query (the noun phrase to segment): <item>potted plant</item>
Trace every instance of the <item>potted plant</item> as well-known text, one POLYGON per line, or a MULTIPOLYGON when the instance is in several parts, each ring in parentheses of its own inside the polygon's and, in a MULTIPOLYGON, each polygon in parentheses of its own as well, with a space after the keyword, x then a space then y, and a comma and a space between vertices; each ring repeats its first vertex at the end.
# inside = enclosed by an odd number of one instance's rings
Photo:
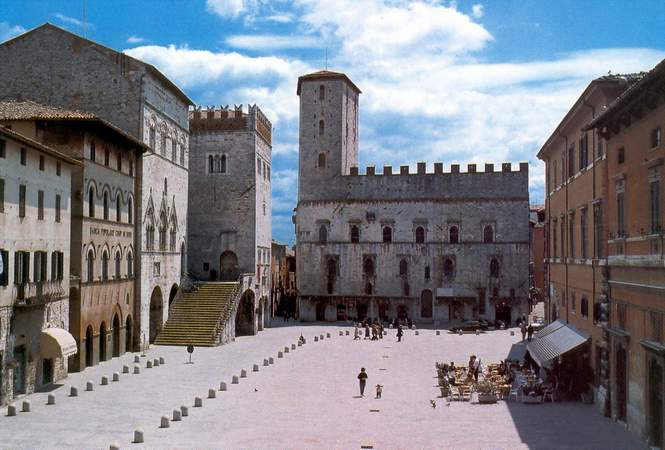
POLYGON ((478 402, 481 404, 491 404, 497 402, 496 390, 496 386, 490 381, 485 380, 479 382, 476 389, 478 396, 478 402))

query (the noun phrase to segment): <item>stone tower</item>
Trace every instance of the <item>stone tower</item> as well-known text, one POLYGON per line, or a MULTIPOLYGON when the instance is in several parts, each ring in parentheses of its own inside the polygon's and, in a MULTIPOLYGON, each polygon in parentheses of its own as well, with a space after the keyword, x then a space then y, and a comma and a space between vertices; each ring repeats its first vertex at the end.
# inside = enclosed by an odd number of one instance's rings
POLYGON ((297 93, 300 98, 299 162, 299 200, 314 200, 318 193, 324 192, 329 183, 335 183, 340 175, 349 175, 352 167, 357 166, 358 154, 358 103, 360 90, 345 74, 327 71, 321 71, 299 77, 297 93))

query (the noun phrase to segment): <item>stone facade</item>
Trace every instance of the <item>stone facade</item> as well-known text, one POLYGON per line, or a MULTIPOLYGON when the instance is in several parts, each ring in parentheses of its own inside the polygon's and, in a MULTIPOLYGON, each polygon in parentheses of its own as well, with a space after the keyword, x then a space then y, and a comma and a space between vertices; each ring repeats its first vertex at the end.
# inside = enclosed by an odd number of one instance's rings
POLYGON ((258 329, 262 329, 265 318, 269 317, 271 236, 271 124, 256 105, 249 107, 245 113, 240 106, 234 109, 197 109, 190 112, 191 148, 190 159, 188 231, 188 274, 195 279, 217 281, 236 281, 241 273, 254 278, 251 283, 255 305, 261 317, 258 329))
POLYGON ((475 165, 469 165, 466 173, 461 173, 458 165, 452 165, 450 172, 443 173, 443 164, 437 162, 429 173, 425 163, 418 163, 416 174, 404 165, 394 175, 391 167, 384 167, 383 174, 377 174, 373 165, 363 174, 358 173, 358 89, 344 74, 320 72, 299 78, 300 115, 299 194, 295 218, 296 234, 297 282, 301 320, 329 320, 375 318, 390 320, 397 318, 433 323, 472 318, 498 319, 510 322, 528 313, 529 239, 528 166, 523 162, 515 172, 509 164, 503 164, 498 172, 491 163, 480 173, 475 165))
POLYGON ((187 171, 189 157, 188 106, 192 103, 187 96, 153 66, 49 24, 45 24, 0 45, 0 58, 3 62, 3 70, 0 74, 0 99, 30 99, 40 103, 91 112, 95 114, 149 145, 152 151, 146 154, 141 169, 143 182, 137 193, 137 217, 154 227, 154 234, 167 225, 170 240, 171 228, 175 227, 175 246, 171 245, 151 247, 147 239, 145 226, 138 227, 137 236, 140 243, 137 254, 141 261, 136 289, 140 294, 140 302, 136 303, 135 343, 143 345, 160 329, 168 314, 166 299, 172 300, 180 284, 186 246, 187 188, 187 171), (165 205, 166 218, 176 223, 162 221, 162 204, 165 205), (151 215, 157 214, 153 223, 151 215), (153 320, 152 330, 150 324, 151 316, 153 320))
POLYGON ((70 231, 71 204, 70 200, 71 178, 73 170, 80 169, 80 163, 36 142, 29 137, 0 126, 0 231, 0 256, 1 260, 0 279, 0 405, 10 402, 17 396, 66 378, 68 367, 67 358, 59 354, 48 354, 41 345, 42 331, 49 328, 69 329, 70 231))

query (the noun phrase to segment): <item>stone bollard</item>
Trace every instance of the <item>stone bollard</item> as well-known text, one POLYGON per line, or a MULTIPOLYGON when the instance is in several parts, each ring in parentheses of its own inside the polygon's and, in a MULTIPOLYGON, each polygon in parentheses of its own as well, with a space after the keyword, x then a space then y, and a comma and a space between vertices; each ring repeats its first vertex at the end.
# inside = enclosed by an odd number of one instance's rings
POLYGON ((263 362, 263 366, 268 366, 269 364, 269 363, 268 359, 264 359, 263 362))
POLYGON ((436 334, 437 336, 440 335, 440 330, 436 330, 436 334))
POLYGON ((128 374, 130 372, 129 367, 130 366, 124 365, 123 366, 123 373, 128 374))
POLYGON ((279 358, 283 358, 283 353, 280 351, 277 356, 279 358))
POLYGON ((134 359, 134 363, 139 363, 140 361, 140 357, 137 355, 135 355, 134 359))
POLYGON ((113 443, 109 445, 109 450, 120 450, 120 447, 118 443, 113 443))
POLYGON ((146 363, 146 368, 152 368, 152 361, 148 360, 146 363))
POLYGON ((230 383, 234 384, 238 384, 239 382, 238 376, 232 376, 232 382, 230 383))
POLYGON ((165 363, 165 358, 160 356, 159 359, 159 361, 160 365, 164 365, 165 363))
POLYGON ((101 379, 101 383, 99 384, 104 385, 108 385, 109 381, 107 376, 102 376, 101 379))
POLYGON ((120 380, 120 374, 118 372, 114 372, 112 375, 112 381, 115 382, 119 382, 120 380))
POLYGON ((195 397, 194 402, 194 407, 202 407, 203 405, 202 399, 199 397, 195 397))
POLYGON ((479 335, 480 334, 480 330, 478 329, 476 329, 475 332, 476 335, 479 335))
POLYGON ((463 335, 463 330, 461 329, 458 330, 458 335, 461 335, 459 336, 463 335))
POLYGON ((140 374, 140 366, 134 366, 133 373, 134 374, 140 374))
POLYGON ((330 333, 326 333, 326 338, 331 338, 331 334, 330 333))
POLYGON ((296 345, 294 344, 291 345, 291 350, 296 350, 296 345))
POLYGON ((273 357, 269 357, 269 364, 272 364, 270 365, 274 364, 274 359, 273 357))
POLYGON ((220 382, 219 390, 221 391, 225 391, 227 390, 227 386, 226 382, 222 382, 224 381, 220 382))
POLYGON ((163 416, 161 417, 160 428, 169 428, 170 424, 169 418, 167 416, 163 416))
POLYGON ((47 398, 47 405, 55 405, 56 403, 56 398, 54 394, 49 394, 47 398))
POLYGON ((177 409, 174 409, 172 413, 172 421, 181 421, 181 410, 177 409))
POLYGON ((416 337, 417 336, 419 335, 419 331, 417 329, 415 332, 416 337))
POLYGON ((134 431, 134 438, 133 443, 143 443, 144 441, 144 434, 143 430, 139 428, 134 431))
POLYGON ((70 389, 70 397, 77 397, 78 395, 78 388, 73 386, 70 389))
POLYGON ((94 388, 93 383, 92 381, 87 381, 86 384, 86 391, 93 391, 94 388))
POLYGON ((300 341, 299 340, 297 344, 299 348, 300 347, 302 346, 302 342, 300 341))
POLYGON ((259 370, 259 366, 256 364, 254 364, 253 367, 253 372, 258 372, 259 370))
POLYGON ((323 340, 324 339, 324 335, 322 334, 319 336, 320 340, 323 340))
POLYGON ((247 371, 244 369, 242 369, 240 373, 240 378, 246 378, 247 376, 247 371))
POLYGON ((349 336, 350 335, 350 331, 348 330, 346 330, 345 333, 346 336, 349 336))
POLYGON ((16 406, 12 404, 9 404, 7 408, 7 416, 16 416, 17 410, 16 411, 16 406))
POLYGON ((22 403, 22 412, 30 412, 31 410, 31 404, 30 400, 24 400, 22 403))
POLYGON ((515 333, 512 329, 510 332, 510 336, 515 336, 515 333))
POLYGON ((344 334, 344 332, 340 330, 339 332, 339 336, 343 336, 344 334))
POLYGON ((208 393, 208 397, 209 399, 216 398, 216 390, 214 389, 209 389, 208 393))
POLYGON ((289 347, 284 347, 284 353, 289 353, 290 349, 289 351, 289 347))
POLYGON ((183 417, 187 417, 188 415, 188 407, 183 405, 183 406, 180 407, 181 415, 183 417))
POLYGON ((314 342, 318 342, 318 337, 316 336, 314 336, 314 342))
POLYGON ((159 359, 155 358, 153 361, 153 365, 154 367, 158 367, 160 364, 159 359))

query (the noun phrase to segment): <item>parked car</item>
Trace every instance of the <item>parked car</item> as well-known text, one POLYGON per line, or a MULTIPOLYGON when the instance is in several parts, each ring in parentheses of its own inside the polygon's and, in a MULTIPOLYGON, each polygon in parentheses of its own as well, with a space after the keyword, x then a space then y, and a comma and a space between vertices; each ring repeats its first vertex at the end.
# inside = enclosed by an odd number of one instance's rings
POLYGON ((487 330, 488 326, 487 321, 481 320, 483 321, 473 320, 467 320, 460 325, 452 328, 452 332, 458 332, 461 330, 464 332, 473 332, 476 330, 487 330))

